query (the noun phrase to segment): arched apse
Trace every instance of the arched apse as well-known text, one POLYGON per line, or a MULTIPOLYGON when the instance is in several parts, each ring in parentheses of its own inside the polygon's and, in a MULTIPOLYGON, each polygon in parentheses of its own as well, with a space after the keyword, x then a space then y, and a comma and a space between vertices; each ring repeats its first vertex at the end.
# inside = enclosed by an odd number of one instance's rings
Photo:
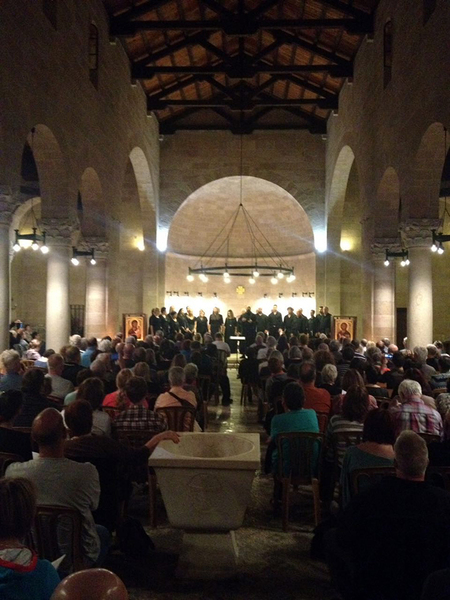
POLYGON ((211 276, 206 284, 197 278, 190 283, 186 278, 189 267, 195 267, 203 255, 210 266, 226 262, 229 266, 253 263, 255 256, 254 249, 242 212, 237 218, 227 245, 225 241, 231 228, 231 222, 240 202, 240 176, 229 176, 210 182, 189 195, 174 215, 168 235, 168 250, 166 254, 166 305, 174 305, 177 309, 191 304, 195 312, 202 308, 208 313, 216 304, 224 311, 231 309, 238 314, 249 304, 254 310, 260 306, 266 311, 276 302, 282 312, 292 305, 295 310, 302 308, 307 314, 315 305, 315 259, 313 230, 305 212, 292 195, 278 185, 260 178, 247 176, 242 177, 242 204, 257 226, 255 234, 262 241, 257 246, 258 265, 275 265, 270 259, 271 250, 267 252, 261 246, 267 247, 261 232, 267 237, 275 252, 280 255, 287 264, 295 268, 296 280, 291 283, 281 280, 275 285, 271 284, 270 277, 260 277, 251 285, 246 277, 232 277, 230 283, 225 283, 223 276, 211 276), (221 229, 228 221, 230 225, 222 234, 221 229), (266 209, 269 205, 274 207, 274 211, 266 209))
POLYGON ((435 122, 428 127, 421 139, 413 165, 410 193, 408 199, 408 218, 437 218, 439 210, 439 201, 442 173, 446 155, 445 140, 445 130, 442 123, 435 122))

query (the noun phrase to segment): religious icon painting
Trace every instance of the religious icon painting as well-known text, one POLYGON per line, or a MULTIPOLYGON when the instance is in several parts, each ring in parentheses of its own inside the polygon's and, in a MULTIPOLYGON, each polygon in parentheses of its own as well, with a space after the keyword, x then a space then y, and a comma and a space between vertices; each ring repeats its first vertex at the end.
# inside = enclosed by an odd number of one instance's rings
POLYGON ((147 322, 147 318, 146 314, 141 313, 139 314, 123 314, 124 337, 134 336, 137 340, 143 340, 147 334, 147 330, 146 328, 147 322))
POLYGON ((343 341, 345 339, 355 339, 356 335, 356 327, 357 319, 356 317, 338 316, 333 316, 334 323, 333 334, 333 338, 339 341, 343 341))

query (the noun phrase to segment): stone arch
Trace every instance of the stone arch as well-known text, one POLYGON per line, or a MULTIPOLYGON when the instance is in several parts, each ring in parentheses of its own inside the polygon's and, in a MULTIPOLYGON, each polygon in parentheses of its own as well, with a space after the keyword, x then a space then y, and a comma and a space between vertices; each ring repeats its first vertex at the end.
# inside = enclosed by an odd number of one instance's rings
POLYGON ((421 139, 414 161, 411 182, 411 186, 408 210, 408 214, 409 218, 434 218, 438 217, 439 209, 439 199, 442 173, 446 155, 444 146, 445 140, 445 132, 443 124, 439 122, 435 122, 428 127, 421 139))
POLYGON ((135 146, 129 154, 129 159, 132 165, 136 182, 140 205, 145 241, 146 244, 156 244, 156 228, 157 210, 156 195, 153 182, 153 178, 149 166, 147 159, 141 147, 135 146))
POLYGON ((101 183, 97 173, 93 168, 89 167, 82 174, 80 185, 80 194, 83 208, 80 223, 81 234, 86 237, 105 239, 106 235, 106 222, 105 201, 101 183))
POLYGON ((377 215, 376 222, 380 229, 383 233, 383 237, 397 237, 398 233, 400 208, 400 184, 398 175, 393 167, 388 167, 385 171, 378 186, 377 193, 377 215))
POLYGON ((42 212, 44 217, 66 217, 71 208, 68 204, 68 180, 67 171, 60 145, 50 128, 42 124, 37 124, 29 133, 27 137, 27 141, 33 153, 39 175, 40 193, 42 200, 42 212))

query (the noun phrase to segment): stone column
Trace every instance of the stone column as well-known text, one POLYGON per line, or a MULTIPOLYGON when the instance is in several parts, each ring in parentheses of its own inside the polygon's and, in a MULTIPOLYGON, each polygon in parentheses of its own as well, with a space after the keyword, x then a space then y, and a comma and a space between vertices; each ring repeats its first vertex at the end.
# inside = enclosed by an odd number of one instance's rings
POLYGON ((431 229, 439 229, 440 221, 436 219, 408 220, 401 224, 401 231, 404 242, 409 251, 409 293, 407 319, 407 328, 408 348, 412 349, 416 346, 425 346, 433 341, 433 301, 432 278, 432 257, 430 249, 432 241, 431 229))
POLYGON ((108 291, 107 262, 109 247, 108 243, 104 240, 96 238, 89 238, 84 240, 83 244, 79 245, 79 250, 89 250, 94 249, 96 264, 92 265, 88 259, 86 271, 85 331, 86 337, 103 337, 107 333, 108 313, 108 291))
POLYGON ((10 227, 14 210, 17 204, 10 190, 7 186, 0 186, 0 313, 1 317, 0 322, 0 352, 9 347, 10 297, 10 227))
POLYGON ((387 337, 395 344, 396 326, 395 285, 395 263, 392 259, 388 267, 384 265, 386 249, 396 252, 402 250, 399 241, 388 239, 376 239, 371 247, 372 254, 373 276, 372 307, 372 334, 374 341, 387 337))
POLYGON ((75 228, 75 221, 70 219, 46 218, 42 223, 42 229, 46 231, 47 243, 49 247, 49 252, 47 256, 47 284, 46 307, 46 347, 51 348, 58 352, 61 347, 68 344, 71 326, 70 319, 69 290, 69 268, 72 249, 71 235, 75 228))

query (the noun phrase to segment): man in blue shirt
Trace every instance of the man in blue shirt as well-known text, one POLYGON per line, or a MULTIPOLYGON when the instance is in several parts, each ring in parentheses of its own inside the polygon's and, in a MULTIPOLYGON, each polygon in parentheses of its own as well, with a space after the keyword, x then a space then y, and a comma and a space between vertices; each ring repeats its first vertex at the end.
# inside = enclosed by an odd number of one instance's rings
POLYGON ((0 391, 2 392, 10 390, 21 390, 22 384, 22 368, 19 354, 14 350, 5 350, 0 357, 1 362, 6 372, 6 374, 0 379, 0 391))

